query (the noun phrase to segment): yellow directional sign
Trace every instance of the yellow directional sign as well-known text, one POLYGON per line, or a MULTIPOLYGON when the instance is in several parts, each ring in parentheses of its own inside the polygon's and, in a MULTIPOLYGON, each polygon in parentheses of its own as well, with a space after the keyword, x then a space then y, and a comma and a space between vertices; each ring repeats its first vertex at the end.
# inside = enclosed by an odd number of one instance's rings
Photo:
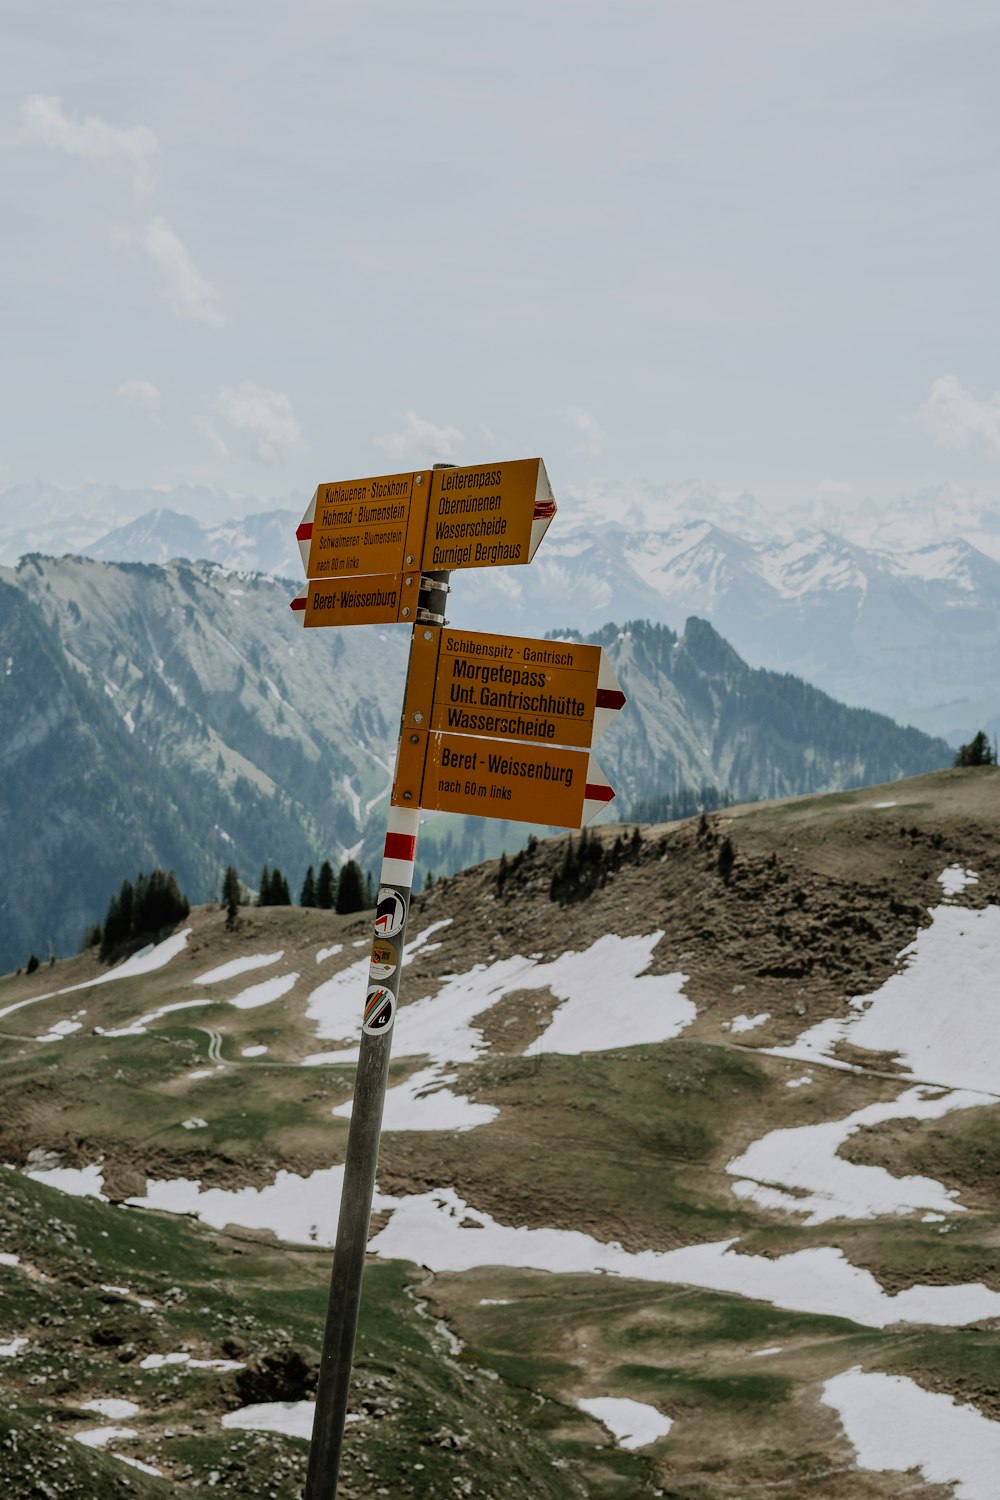
POLYGON ((347 579, 326 579, 310 581, 290 603, 291 609, 298 613, 305 627, 359 625, 413 621, 415 617, 420 578, 414 574, 389 574, 347 579))
POLYGON ((403 731, 392 798, 394 804, 567 828, 578 828, 590 821, 615 795, 593 755, 587 750, 563 748, 444 733, 403 731))
POLYGON ((432 571, 526 563, 531 560, 556 510, 544 464, 540 458, 373 477, 320 485, 296 531, 308 579, 400 573, 410 569, 432 571))
POLYGON ((413 632, 393 796, 394 804, 575 828, 589 821, 615 795, 588 749, 626 701, 602 648, 572 642, 531 639, 418 625, 413 632))
POLYGON ((533 459, 437 470, 433 474, 422 565, 429 571, 530 563, 556 508, 542 460, 533 459))
POLYGON ((425 529, 430 482, 430 471, 372 477, 320 485, 296 530, 308 579, 398 573, 409 567, 418 567, 425 529))
POLYGON ((414 631, 403 714, 403 728, 419 728, 589 748, 626 701, 617 679, 601 647, 574 642, 519 638, 445 628, 414 631))

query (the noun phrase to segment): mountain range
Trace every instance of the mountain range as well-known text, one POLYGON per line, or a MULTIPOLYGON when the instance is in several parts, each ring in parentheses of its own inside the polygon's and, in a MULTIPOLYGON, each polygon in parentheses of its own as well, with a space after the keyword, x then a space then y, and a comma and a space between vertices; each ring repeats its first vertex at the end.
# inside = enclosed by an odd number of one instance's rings
MULTIPOLYGON (((366 868, 376 867, 402 698, 408 635, 404 627, 303 631, 289 607, 286 583, 204 562, 160 565, 28 556, 14 570, 0 569, 0 832, 11 869, 0 902, 0 967, 23 963, 31 952, 72 951, 124 878, 158 865, 173 870, 191 900, 212 899, 230 862, 252 886, 263 864, 278 865, 296 889, 308 864, 357 856, 366 868)), ((948 745, 868 711, 847 708, 794 677, 750 668, 710 624, 692 617, 681 634, 649 621, 607 626, 592 639, 605 646, 631 702, 596 748, 619 797, 611 816, 624 816, 639 803, 665 812, 675 794, 707 787, 740 800, 833 790, 913 774, 950 763, 948 745)), ((523 843, 530 831, 521 824, 429 815, 421 836, 420 866, 442 874, 523 843)))
MULTIPOLYGON (((569 495, 531 568, 478 570, 453 578, 453 611, 468 627, 540 634, 555 627, 589 631, 597 620, 645 618, 680 630, 690 614, 708 619, 751 664, 798 675, 847 703, 877 710, 958 743, 979 729, 1000 731, 1000 509, 952 487, 923 492, 876 516, 826 501, 771 520, 747 492, 728 495, 702 482, 683 485, 594 485, 569 495)), ((305 502, 286 508, 190 486, 173 492, 90 490, 65 496, 61 514, 51 488, 36 485, 0 497, 0 512, 30 516, 30 523, 0 528, 0 561, 14 561, 21 551, 77 551, 101 560, 164 563, 181 556, 298 581, 302 567, 293 533, 305 502)))

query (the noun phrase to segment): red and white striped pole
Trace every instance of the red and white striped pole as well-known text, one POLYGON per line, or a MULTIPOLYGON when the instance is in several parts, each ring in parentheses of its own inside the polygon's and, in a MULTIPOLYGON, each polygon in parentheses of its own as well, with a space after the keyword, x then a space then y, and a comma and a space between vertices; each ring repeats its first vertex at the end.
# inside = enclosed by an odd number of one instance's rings
MULTIPOLYGON (((336 1496, 355 1345, 394 1021, 396 1013, 415 864, 420 809, 390 805, 380 876, 352 1112, 306 1483, 302 1500, 333 1500, 336 1496)), ((421 628, 443 626, 448 573, 426 574, 421 582, 421 628)))

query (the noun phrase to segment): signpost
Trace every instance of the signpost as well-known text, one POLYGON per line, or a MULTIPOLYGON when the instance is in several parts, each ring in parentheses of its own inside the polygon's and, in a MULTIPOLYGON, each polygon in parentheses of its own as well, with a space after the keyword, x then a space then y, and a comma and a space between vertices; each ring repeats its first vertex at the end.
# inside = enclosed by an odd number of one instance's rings
MULTIPOLYGON (((295 533, 308 580, 361 579, 380 574, 383 593, 393 577, 402 590, 405 575, 459 568, 525 564, 531 560, 556 510, 544 463, 539 459, 506 461, 488 466, 449 467, 319 485, 295 533)), ((304 624, 361 624, 413 617, 381 615, 375 621, 365 618, 306 618, 304 624)), ((303 608, 293 600, 292 609, 303 608)))
POLYGON ((394 1020, 396 1015, 421 809, 437 809, 561 827, 581 828, 605 807, 615 794, 589 749, 626 701, 601 647, 450 630, 443 614, 451 569, 530 563, 556 509, 543 462, 535 459, 459 468, 451 467, 320 485, 297 531, 308 581, 290 605, 306 627, 413 621, 410 658, 361 1027, 362 1032, 304 1500, 332 1500, 336 1495, 394 1020))
POLYGON ((356 578, 311 580, 290 603, 291 609, 299 613, 304 627, 393 623, 415 620, 419 594, 420 576, 414 573, 381 575, 374 574, 356 578))

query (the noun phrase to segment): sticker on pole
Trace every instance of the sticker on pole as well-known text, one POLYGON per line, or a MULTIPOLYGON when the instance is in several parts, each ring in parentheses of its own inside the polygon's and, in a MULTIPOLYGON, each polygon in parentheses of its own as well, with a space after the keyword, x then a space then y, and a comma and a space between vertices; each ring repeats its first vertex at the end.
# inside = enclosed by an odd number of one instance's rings
POLYGON ((395 998, 391 990, 381 985, 375 985, 368 988, 362 1026, 363 1032, 370 1035, 378 1035, 387 1031, 392 1025, 395 1008, 395 998))
POLYGON ((386 980, 395 972, 398 964, 398 954, 396 949, 390 942, 380 939, 375 939, 372 947, 370 967, 370 975, 373 980, 386 980))
POLYGON ((406 917, 406 905, 402 897, 397 892, 384 887, 379 890, 374 927, 379 937, 386 938, 393 937, 402 930, 406 917))

